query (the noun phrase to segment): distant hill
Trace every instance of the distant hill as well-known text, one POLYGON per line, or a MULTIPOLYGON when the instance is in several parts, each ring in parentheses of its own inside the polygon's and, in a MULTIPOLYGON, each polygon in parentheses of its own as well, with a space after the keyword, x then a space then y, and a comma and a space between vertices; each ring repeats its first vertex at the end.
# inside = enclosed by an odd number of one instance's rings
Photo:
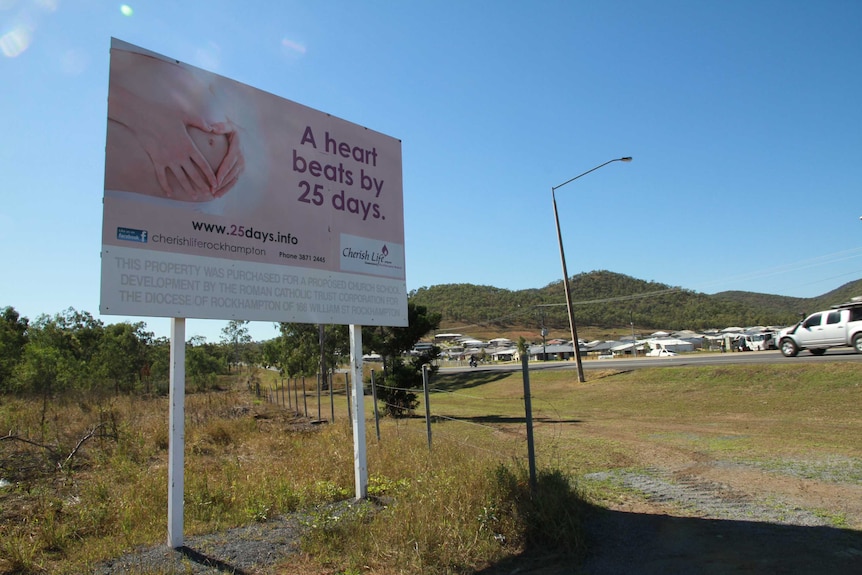
MULTIPOLYGON (((813 312, 862 294, 862 280, 851 282, 816 298, 800 298, 740 291, 729 291, 711 295, 606 271, 593 271, 572 277, 572 296, 578 329, 591 327, 603 330, 619 331, 634 324, 639 330, 666 330, 724 328, 729 326, 788 325, 797 321, 801 312, 813 312)), ((511 331, 519 326, 545 326, 552 330, 564 330, 568 328, 563 282, 559 280, 541 288, 514 291, 500 288, 470 284, 447 284, 420 288, 409 293, 410 301, 442 315, 442 326, 474 326, 483 330, 511 331)))

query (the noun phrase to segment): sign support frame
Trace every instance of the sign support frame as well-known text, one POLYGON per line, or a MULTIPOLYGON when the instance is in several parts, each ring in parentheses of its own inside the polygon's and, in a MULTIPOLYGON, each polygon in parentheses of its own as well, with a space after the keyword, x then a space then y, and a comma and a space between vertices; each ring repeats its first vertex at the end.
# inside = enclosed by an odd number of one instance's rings
POLYGON ((367 451, 366 443, 362 354, 362 329, 360 325, 350 324, 349 329, 351 376, 352 384, 352 423, 354 442, 355 499, 360 500, 367 498, 368 492, 367 451))
POLYGON ((184 479, 185 401, 185 318, 171 318, 169 406, 169 443, 168 466, 168 546, 175 549, 183 546, 184 479))

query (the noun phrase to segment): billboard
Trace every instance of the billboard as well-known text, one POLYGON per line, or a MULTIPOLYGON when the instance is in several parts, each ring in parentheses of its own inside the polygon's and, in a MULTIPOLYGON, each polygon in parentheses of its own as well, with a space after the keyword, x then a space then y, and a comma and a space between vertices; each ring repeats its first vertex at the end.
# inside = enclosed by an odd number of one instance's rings
POLYGON ((101 262, 101 314, 116 315, 396 326, 407 326, 407 309, 400 140, 112 38, 110 63, 101 262))

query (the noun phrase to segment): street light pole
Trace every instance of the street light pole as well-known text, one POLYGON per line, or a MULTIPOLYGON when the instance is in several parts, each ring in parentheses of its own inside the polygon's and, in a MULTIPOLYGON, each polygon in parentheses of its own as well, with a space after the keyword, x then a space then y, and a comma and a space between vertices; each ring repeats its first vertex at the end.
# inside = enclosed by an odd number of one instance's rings
POLYGON ((565 258, 557 205, 555 197, 555 191, 577 179, 616 161, 629 162, 633 159, 630 157, 622 157, 610 160, 576 176, 566 181, 559 185, 551 187, 554 213, 560 253, 562 267, 564 287, 574 353, 576 361, 579 382, 585 382, 585 378, 580 353, 577 332, 573 310, 570 283, 565 258))

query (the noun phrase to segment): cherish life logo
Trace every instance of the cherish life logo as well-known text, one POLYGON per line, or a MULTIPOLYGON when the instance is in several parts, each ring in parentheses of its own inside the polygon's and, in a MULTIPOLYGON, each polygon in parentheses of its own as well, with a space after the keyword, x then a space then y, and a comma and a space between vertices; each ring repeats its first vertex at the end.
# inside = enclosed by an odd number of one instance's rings
POLYGON ((369 265, 383 265, 391 263, 387 259, 389 253, 389 249, 384 243, 379 251, 366 249, 356 250, 351 247, 345 247, 342 251, 342 257, 352 260, 357 260, 369 265))
POLYGON ((391 278, 404 279, 405 272, 404 265, 404 245, 396 242, 380 239, 341 234, 340 252, 340 270, 346 272, 353 272, 381 276, 391 278))

